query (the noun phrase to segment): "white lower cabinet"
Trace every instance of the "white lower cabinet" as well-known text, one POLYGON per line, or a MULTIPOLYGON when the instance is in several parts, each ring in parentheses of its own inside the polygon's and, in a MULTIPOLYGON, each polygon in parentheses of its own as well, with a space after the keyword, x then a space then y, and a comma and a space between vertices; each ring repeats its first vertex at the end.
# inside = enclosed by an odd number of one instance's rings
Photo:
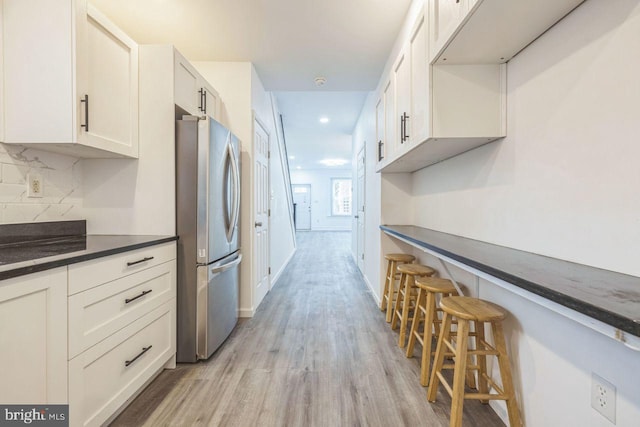
POLYGON ((69 327, 68 354, 70 426, 98 426, 110 421, 163 367, 171 366, 175 363, 176 343, 176 243, 170 242, 71 265, 68 274, 68 296, 69 327))
POLYGON ((175 332, 176 316, 175 299, 151 311, 142 317, 84 352, 69 362, 69 386, 70 420, 71 426, 86 426, 101 425, 108 421, 147 381, 171 359, 175 353, 175 332))
POLYGON ((67 297, 66 293, 67 277, 66 266, 54 269, 0 281, 0 367, 0 403, 5 404, 67 404, 67 297))

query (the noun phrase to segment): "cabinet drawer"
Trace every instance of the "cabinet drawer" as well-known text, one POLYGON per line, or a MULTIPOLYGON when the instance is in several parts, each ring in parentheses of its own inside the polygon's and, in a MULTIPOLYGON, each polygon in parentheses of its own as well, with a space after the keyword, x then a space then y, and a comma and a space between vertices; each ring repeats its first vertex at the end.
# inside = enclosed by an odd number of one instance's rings
POLYGON ((169 261, 176 258, 176 246, 175 241, 163 244, 144 248, 126 252, 76 264, 70 265, 68 271, 68 294, 72 295, 97 286, 169 261))
POLYGON ((161 368, 169 361, 175 352, 175 299, 167 303, 147 314, 135 322, 86 351, 69 362, 69 385, 70 425, 78 426, 101 425, 161 368))
POLYGON ((165 263, 70 296, 69 301, 69 359, 73 358, 85 350, 131 323, 145 314, 176 296, 176 261, 170 261, 165 263))

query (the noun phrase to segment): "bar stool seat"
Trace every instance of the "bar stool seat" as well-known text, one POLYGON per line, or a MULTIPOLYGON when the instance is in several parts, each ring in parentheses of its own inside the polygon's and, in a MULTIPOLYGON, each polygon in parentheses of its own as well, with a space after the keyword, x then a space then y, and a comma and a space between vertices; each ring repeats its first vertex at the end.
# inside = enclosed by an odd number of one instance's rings
POLYGON ((437 272, 428 266, 417 264, 401 264, 396 268, 401 275, 399 288, 391 323, 391 328, 395 330, 398 320, 400 320, 400 326, 398 344, 402 349, 405 345, 406 339, 406 332, 409 319, 409 313, 412 307, 415 303, 416 294, 415 293, 415 277, 432 276, 437 272))
POLYGON ((409 340, 407 346, 406 357, 412 357, 416 340, 422 344, 420 384, 424 386, 428 385, 431 361, 431 356, 436 353, 431 351, 433 338, 437 339, 440 333, 440 327, 442 315, 442 310, 436 304, 437 299, 448 296, 457 295, 457 291, 451 280, 433 277, 420 277, 415 279, 415 284, 418 289, 418 293, 416 301, 416 307, 409 335, 409 340), (421 324, 423 324, 422 335, 419 329, 421 324))
POLYGON ((444 313, 434 361, 434 367, 430 377, 427 399, 433 403, 436 399, 438 386, 442 383, 452 400, 450 427, 460 427, 462 423, 463 403, 465 399, 476 399, 486 404, 490 400, 506 400, 510 427, 521 427, 521 420, 515 396, 509 359, 507 354, 502 323, 507 314, 502 308, 489 302, 470 297, 454 296, 443 298, 440 302, 440 306, 444 313), (487 356, 497 356, 502 384, 502 388, 487 375, 487 356), (478 393, 465 393, 464 384, 467 369, 478 371, 478 393), (475 347, 471 349, 467 348, 471 321, 475 323, 475 347), (458 320, 455 347, 450 338, 452 316, 458 320), (486 323, 490 324, 495 345, 491 345, 485 340, 484 329, 486 323), (442 374, 443 369, 454 369, 453 385, 449 385, 442 374), (444 365, 445 352, 451 352, 455 358, 455 365, 444 365), (469 358, 473 354, 477 359, 477 365, 470 365, 469 358), (492 388, 497 393, 491 393, 492 388))
POLYGON ((387 267, 384 288, 380 304, 380 311, 386 311, 386 322, 390 323, 392 319, 393 305, 397 291, 396 283, 400 273, 397 272, 397 266, 401 264, 411 263, 416 259, 413 255, 401 253, 390 253, 383 256, 387 261, 387 267))

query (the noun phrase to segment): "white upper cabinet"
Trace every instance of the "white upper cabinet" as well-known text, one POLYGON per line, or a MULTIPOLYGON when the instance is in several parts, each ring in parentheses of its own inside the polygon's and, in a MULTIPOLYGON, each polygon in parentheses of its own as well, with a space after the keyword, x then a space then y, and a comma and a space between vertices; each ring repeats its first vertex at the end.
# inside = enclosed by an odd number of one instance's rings
POLYGON ((411 119, 411 93, 412 89, 411 84, 411 64, 407 49, 405 48, 399 57, 393 69, 393 73, 395 85, 395 112, 396 110, 395 125, 394 152, 399 153, 403 151, 405 146, 408 146, 410 134, 409 120, 411 119))
POLYGON ((465 16, 468 10, 468 5, 467 0, 427 0, 429 3, 429 14, 431 19, 430 24, 430 43, 432 52, 440 52, 447 43, 461 23, 465 16))
POLYGON ((189 114, 194 115, 208 115, 215 119, 219 120, 220 104, 220 99, 219 95, 211 86, 196 70, 183 55, 175 50, 175 76, 174 93, 175 103, 189 114))
POLYGON ((138 157, 138 45, 85 0, 3 0, 2 5, 3 45, 3 99, 4 125, 2 141, 6 143, 33 144, 44 150, 55 151, 82 157, 138 157))
MULTIPOLYGON (((428 61, 428 13, 429 9, 425 8, 412 25, 408 38, 391 71, 391 83, 395 85, 395 105, 390 105, 386 96, 385 115, 389 117, 388 111, 395 111, 392 122, 385 120, 386 137, 385 146, 394 149, 386 152, 386 160, 378 163, 377 170, 387 172, 411 172, 506 136, 506 66, 501 64, 443 65, 430 65, 428 61), (395 129, 394 135, 389 136, 388 128, 395 129)), ((457 14, 448 9, 447 16, 451 17, 457 14)), ((444 1, 438 4, 452 6, 444 1)))
POLYGON ((428 0, 430 8, 430 62, 440 64, 468 64, 503 63, 509 60, 546 30, 583 2, 585 0, 538 0, 534 1, 518 0, 428 0))
POLYGON ((384 99, 384 95, 381 95, 378 99, 376 103, 375 112, 376 128, 377 162, 383 161, 385 157, 385 127, 384 123, 385 119, 384 99))
POLYGON ((384 147, 385 159, 388 161, 394 154, 395 145, 397 144, 395 98, 395 87, 394 80, 390 79, 386 84, 383 90, 384 105, 384 147))
POLYGON ((411 145, 424 140, 429 136, 430 128, 430 107, 429 96, 430 68, 427 61, 428 46, 427 29, 427 24, 425 21, 425 16, 421 15, 414 26, 409 42, 409 53, 411 64, 411 117, 409 121, 409 137, 411 145))

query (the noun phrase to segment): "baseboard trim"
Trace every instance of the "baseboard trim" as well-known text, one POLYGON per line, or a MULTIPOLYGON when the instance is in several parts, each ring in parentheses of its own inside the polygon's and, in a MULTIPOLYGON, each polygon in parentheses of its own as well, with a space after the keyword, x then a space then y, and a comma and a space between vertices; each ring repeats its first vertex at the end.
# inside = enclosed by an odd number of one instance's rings
POLYGON ((284 263, 283 264, 279 271, 274 275, 272 280, 271 281, 270 289, 274 289, 273 288, 277 283, 283 272, 288 265, 290 261, 291 261, 297 250, 297 249, 298 248, 294 247, 291 253, 284 263))
POLYGON ((369 290, 372 297, 378 306, 379 306, 381 301, 374 291, 372 286, 368 279, 364 274, 363 276, 364 280, 369 290))
POLYGON ((238 317, 241 318, 251 318, 254 316, 255 312, 255 310, 253 309, 246 309, 240 308, 238 311, 238 317))

